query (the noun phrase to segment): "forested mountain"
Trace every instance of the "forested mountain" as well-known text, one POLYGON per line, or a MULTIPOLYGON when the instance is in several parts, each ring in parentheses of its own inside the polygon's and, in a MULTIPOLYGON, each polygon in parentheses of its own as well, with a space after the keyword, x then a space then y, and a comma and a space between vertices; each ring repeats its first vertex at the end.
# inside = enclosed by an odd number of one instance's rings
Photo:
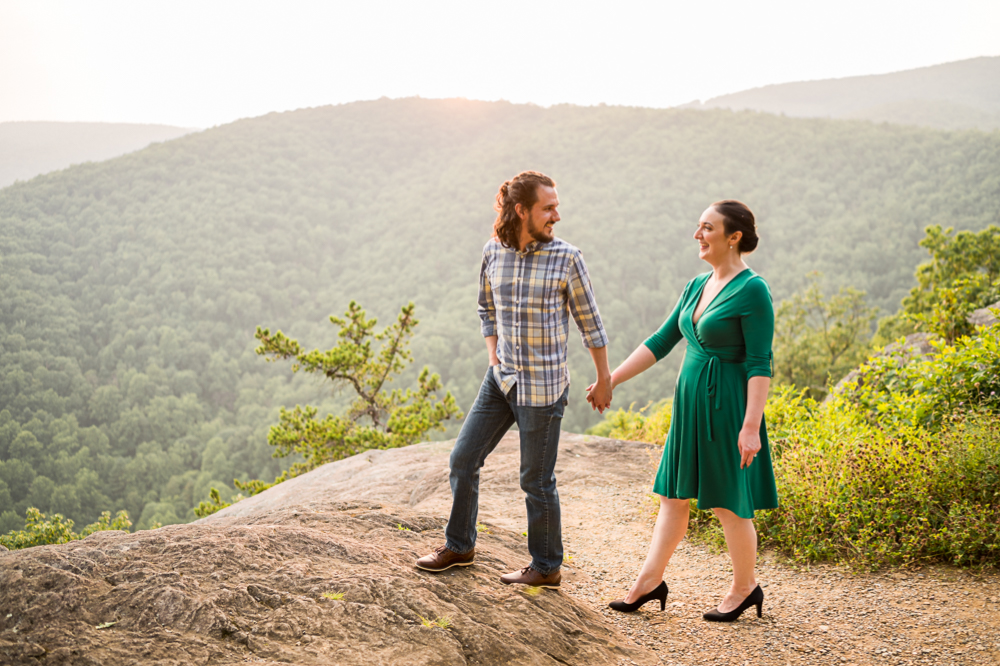
MULTIPOLYGON (((232 478, 269 478, 279 470, 265 439, 279 407, 308 401, 330 407, 339 399, 314 380, 291 380, 287 369, 266 364, 253 354, 255 326, 281 329, 309 346, 330 347, 334 330, 325 319, 356 299, 385 322, 412 299, 420 321, 413 347, 418 366, 429 363, 467 409, 487 366, 475 305, 481 250, 493 221, 492 200, 499 183, 525 168, 542 170, 556 178, 562 203, 557 235, 583 248, 611 341, 610 361, 615 365, 660 324, 688 279, 705 269, 691 237, 700 212, 717 198, 736 197, 748 202, 758 214, 762 241, 749 263, 769 280, 778 300, 802 286, 809 271, 822 270, 827 287, 848 284, 868 291, 871 302, 890 312, 912 284, 914 268, 927 254, 917 245, 928 223, 980 230, 1000 215, 1000 134, 952 133, 870 123, 787 118, 746 112, 526 105, 403 98, 271 114, 196 133, 109 161, 85 164, 0 190, 0 507, 0 531, 16 526, 28 505, 90 523, 101 510, 127 509, 139 527, 182 520, 213 484, 230 494, 232 478)), ((571 343, 572 399, 563 427, 580 432, 598 419, 582 399, 592 375, 589 357, 575 337, 571 343)), ((616 393, 616 405, 668 397, 676 372, 677 355, 616 393)))
POLYGON ((1000 129, 1000 57, 981 57, 893 73, 771 85, 716 97, 700 104, 687 105, 694 108, 722 108, 734 110, 755 110, 800 117, 849 118, 951 129, 972 129, 991 130, 1000 129))
POLYGON ((84 162, 105 160, 147 147, 150 143, 172 140, 195 130, 164 125, 117 123, 55 122, 2 122, 0 126, 0 189, 18 180, 27 180, 37 175, 61 169, 84 162))

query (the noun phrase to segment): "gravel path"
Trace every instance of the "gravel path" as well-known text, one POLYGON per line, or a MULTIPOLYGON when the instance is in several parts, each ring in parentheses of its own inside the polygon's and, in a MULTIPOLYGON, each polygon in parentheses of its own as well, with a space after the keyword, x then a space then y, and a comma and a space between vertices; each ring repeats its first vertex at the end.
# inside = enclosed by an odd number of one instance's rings
POLYGON ((656 653, 663 664, 1000 664, 1000 577, 943 566, 863 575, 833 566, 794 567, 772 553, 762 552, 757 575, 766 595, 762 620, 750 611, 732 625, 705 623, 700 614, 716 605, 729 586, 731 569, 728 556, 684 540, 664 576, 670 588, 666 613, 650 602, 642 611, 627 616, 607 609, 607 601, 623 597, 642 564, 652 531, 654 506, 646 483, 634 482, 615 485, 568 484, 560 489, 566 520, 564 532, 570 559, 565 592, 584 598, 632 641, 656 653))

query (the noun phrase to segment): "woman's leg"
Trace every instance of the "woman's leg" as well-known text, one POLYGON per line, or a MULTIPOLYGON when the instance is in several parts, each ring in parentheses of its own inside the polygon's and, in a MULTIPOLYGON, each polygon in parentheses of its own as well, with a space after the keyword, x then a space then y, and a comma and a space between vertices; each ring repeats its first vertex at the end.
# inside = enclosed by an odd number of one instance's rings
POLYGON ((631 603, 641 596, 651 591, 660 584, 666 567, 677 546, 685 535, 688 526, 689 508, 689 499, 671 499, 660 496, 660 507, 647 557, 637 579, 624 599, 626 603, 631 603))
POLYGON ((722 524, 732 564, 734 576, 732 586, 717 609, 722 612, 728 612, 735 609, 756 588, 755 569, 757 546, 757 536, 752 520, 739 517, 727 509, 715 508, 714 512, 722 524))

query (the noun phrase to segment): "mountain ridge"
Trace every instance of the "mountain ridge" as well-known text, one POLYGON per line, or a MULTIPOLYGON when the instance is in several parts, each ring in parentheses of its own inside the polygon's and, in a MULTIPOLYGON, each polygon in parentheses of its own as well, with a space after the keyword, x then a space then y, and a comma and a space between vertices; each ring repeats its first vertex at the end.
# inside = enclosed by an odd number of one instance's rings
POLYGON ((772 84, 711 98, 703 103, 692 103, 685 108, 725 108, 733 110, 752 110, 798 117, 815 117, 868 119, 877 122, 893 122, 949 129, 980 129, 989 131, 1000 128, 1000 56, 976 58, 890 73, 772 84))
POLYGON ((64 169, 78 163, 101 161, 142 149, 154 142, 168 141, 199 130, 158 124, 91 122, 11 121, 0 123, 0 189, 17 181, 29 180, 38 175, 64 169))

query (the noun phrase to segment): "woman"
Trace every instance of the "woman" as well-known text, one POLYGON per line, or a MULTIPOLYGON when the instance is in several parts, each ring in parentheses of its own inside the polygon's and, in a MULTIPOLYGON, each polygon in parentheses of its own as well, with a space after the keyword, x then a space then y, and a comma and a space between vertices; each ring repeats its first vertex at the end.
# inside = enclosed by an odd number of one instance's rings
POLYGON ((660 508, 647 558, 638 576, 625 598, 609 604, 615 610, 631 613, 649 600, 659 600, 664 608, 668 589, 662 577, 672 554, 687 530, 690 498, 697 498, 699 508, 711 508, 722 524, 733 568, 733 584, 717 608, 704 614, 705 620, 731 622, 753 605, 761 615, 763 594, 754 577, 757 539, 752 520, 755 510, 777 508, 778 502, 763 415, 771 374, 771 347, 775 319, 768 285, 745 264, 742 256, 754 250, 758 241, 753 213, 742 201, 728 200, 713 203, 701 216, 694 237, 700 244, 699 256, 713 267, 711 272, 691 279, 667 321, 612 373, 612 388, 631 379, 664 358, 682 338, 687 339, 687 349, 675 391, 671 424, 653 489, 660 497, 660 508))

